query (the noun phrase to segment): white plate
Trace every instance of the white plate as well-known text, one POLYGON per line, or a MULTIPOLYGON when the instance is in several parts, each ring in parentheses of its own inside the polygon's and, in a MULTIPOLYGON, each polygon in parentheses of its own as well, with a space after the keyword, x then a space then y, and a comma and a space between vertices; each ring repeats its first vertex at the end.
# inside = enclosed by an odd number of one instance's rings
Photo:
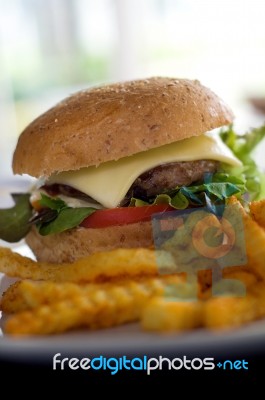
MULTIPOLYGON (((96 331, 84 331, 52 336, 37 336, 21 338, 15 338, 1 334, 0 339, 0 359, 16 360, 46 362, 50 361, 53 355, 59 352, 66 356, 97 356, 102 354, 115 356, 124 355, 167 355, 176 356, 187 354, 192 354, 196 357, 203 353, 209 356, 218 355, 230 355, 235 353, 240 354, 242 359, 244 354, 254 354, 265 346, 265 321, 259 321, 238 329, 224 332, 213 333, 203 329, 177 334, 151 334, 142 331, 136 323, 114 328, 96 331)), ((21 254, 29 256, 31 254, 27 246, 22 243, 13 249, 21 254)), ((0 290, 4 290, 8 285, 15 281, 2 276, 0 280, 0 290)))

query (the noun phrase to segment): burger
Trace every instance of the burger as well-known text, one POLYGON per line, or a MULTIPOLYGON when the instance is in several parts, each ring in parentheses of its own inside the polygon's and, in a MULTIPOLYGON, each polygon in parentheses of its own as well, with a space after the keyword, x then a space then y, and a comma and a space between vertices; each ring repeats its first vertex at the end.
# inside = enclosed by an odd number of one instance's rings
POLYGON ((154 243, 151 220, 155 214, 192 207, 207 207, 214 210, 217 205, 225 204, 231 195, 242 197, 247 191, 253 198, 261 195, 262 184, 256 171, 254 161, 246 156, 254 145, 264 136, 264 128, 241 138, 234 133, 232 126, 233 114, 229 107, 213 92, 196 80, 155 77, 82 90, 70 96, 40 116, 27 126, 20 136, 13 157, 13 173, 18 174, 27 174, 37 179, 28 193, 13 194, 14 208, 0 211, 0 237, 7 241, 14 242, 24 238, 38 260, 52 262, 70 262, 93 253, 118 248, 152 247, 154 243), (222 127, 221 135, 215 131, 222 127))

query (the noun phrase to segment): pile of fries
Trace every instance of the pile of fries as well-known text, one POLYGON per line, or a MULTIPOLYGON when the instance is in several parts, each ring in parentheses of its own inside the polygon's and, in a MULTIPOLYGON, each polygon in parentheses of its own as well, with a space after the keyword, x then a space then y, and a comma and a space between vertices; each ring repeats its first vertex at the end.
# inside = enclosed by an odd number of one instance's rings
POLYGON ((15 253, 5 248, 0 248, 0 271, 11 277, 16 277, 20 279, 8 288, 1 298, 1 309, 6 317, 4 330, 7 334, 20 335, 54 334, 80 328, 93 329, 107 328, 131 322, 140 322, 142 329, 149 331, 181 331, 201 327, 213 329, 237 327, 245 323, 265 317, 265 200, 251 203, 249 207, 249 213, 245 211, 237 200, 233 199, 233 203, 238 205, 243 219, 245 233, 247 260, 247 265, 223 268, 223 278, 240 280, 246 286, 246 296, 236 297, 230 294, 217 297, 212 296, 211 271, 199 271, 196 286, 196 299, 186 301, 167 294, 170 288, 178 288, 181 293, 190 290, 184 273, 172 273, 170 269, 161 275, 158 271, 156 259, 156 251, 151 249, 117 249, 109 252, 99 253, 70 264, 57 264, 39 263, 15 253))

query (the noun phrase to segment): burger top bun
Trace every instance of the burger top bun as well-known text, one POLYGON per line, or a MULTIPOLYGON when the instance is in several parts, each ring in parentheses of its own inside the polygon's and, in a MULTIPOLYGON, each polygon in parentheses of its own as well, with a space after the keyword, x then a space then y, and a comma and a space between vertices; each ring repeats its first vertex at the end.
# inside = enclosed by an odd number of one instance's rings
POLYGON ((28 174, 35 177, 47 177, 54 173, 71 170, 77 170, 83 167, 91 166, 114 160, 166 144, 202 134, 207 131, 231 123, 233 119, 233 114, 226 104, 215 94, 196 80, 165 78, 157 77, 143 80, 139 80, 88 89, 76 93, 67 98, 34 120, 20 135, 13 159, 13 172, 19 174, 28 174))

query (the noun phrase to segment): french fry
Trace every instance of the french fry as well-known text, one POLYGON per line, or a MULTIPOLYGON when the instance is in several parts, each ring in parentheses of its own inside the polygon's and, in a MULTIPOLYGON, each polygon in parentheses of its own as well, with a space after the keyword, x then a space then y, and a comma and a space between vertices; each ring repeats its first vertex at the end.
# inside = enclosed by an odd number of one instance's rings
POLYGON ((116 279, 123 279, 131 277, 152 276, 158 275, 158 270, 156 260, 156 253, 151 250, 142 248, 136 249, 118 249, 106 252, 98 253, 76 261, 71 264, 60 264, 38 263, 28 258, 12 252, 11 250, 4 248, 0 248, 0 271, 11 277, 18 277, 22 279, 43 280, 49 280, 59 282, 76 282, 80 283, 91 282, 95 282, 99 283, 116 279))
MULTIPOLYGON (((212 297, 212 269, 198 271, 198 283, 192 292, 196 293, 196 287, 199 300, 179 300, 192 289, 184 285, 185 274, 171 274, 178 268, 166 264, 164 270, 158 269, 156 251, 147 249, 119 249, 93 255, 70 264, 62 264, 38 263, 14 253, 8 249, 0 248, 0 271, 10 276, 20 277, 22 281, 14 283, 3 295, 0 304, 3 312, 8 314, 4 332, 15 335, 52 334, 79 328, 100 329, 140 320, 142 328, 149 331, 167 332, 188 330, 203 326, 209 329, 222 329, 235 328, 255 320, 265 317, 265 231, 262 227, 265 220, 265 201, 251 203, 250 211, 254 219, 246 212, 237 199, 233 198, 228 203, 237 206, 241 214, 244 227, 247 261, 247 265, 227 267, 222 270, 223 283, 227 280, 241 281, 246 286, 246 297, 237 297, 228 294, 220 297, 212 297)), ((227 282, 226 291, 233 290, 233 282, 227 282)))
POLYGON ((250 212, 252 216, 252 217, 261 227, 265 229, 265 199, 263 199, 263 200, 251 202, 249 206, 250 212))
POLYGON ((229 200, 229 204, 237 205, 238 209, 242 215, 244 227, 245 241, 247 257, 247 264, 251 270, 261 278, 265 281, 265 232, 261 226, 254 220, 251 217, 245 210, 237 199, 233 197, 229 200))
POLYGON ((247 294, 245 297, 239 298, 226 296, 226 297, 212 298, 204 303, 203 316, 204 325, 208 328, 214 329, 238 327, 244 324, 261 318, 265 316, 265 282, 258 282, 248 287, 247 294))
MULTIPOLYGON (((257 277, 252 273, 242 268, 240 271, 240 267, 230 267, 231 271, 227 268, 223 270, 223 281, 221 282, 225 283, 225 280, 229 280, 238 281, 242 282, 245 286, 246 290, 247 290, 253 285, 257 283, 258 281, 257 277)), ((205 290, 200 293, 200 299, 205 301, 212 298, 214 294, 213 291, 212 285, 205 290)), ((231 290, 236 290, 233 286, 233 281, 229 284, 232 286, 231 290)))
POLYGON ((20 285, 21 285, 22 281, 20 281, 13 284, 2 294, 2 298, 0 300, 0 311, 7 312, 14 312, 18 310, 24 309, 24 304, 23 300, 22 303, 20 297, 18 294, 20 285))
POLYGON ((257 284, 252 285, 249 289, 251 295, 258 300, 256 306, 256 310, 258 318, 261 318, 265 316, 265 282, 262 281, 257 284))
POLYGON ((248 215, 246 214, 243 216, 244 220, 245 235, 246 249, 249 267, 261 278, 265 281, 265 231, 248 215))
POLYGON ((228 328, 234 327, 238 327, 257 318, 257 313, 256 309, 257 300, 251 296, 247 296, 242 298, 230 297, 224 297, 212 298, 205 302, 203 309, 203 322, 205 327, 213 329, 228 328))
MULTIPOLYGON (((58 302, 65 300, 70 300, 79 297, 85 297, 90 298, 99 290, 111 291, 114 287, 114 283, 94 284, 85 284, 81 285, 74 283, 57 283, 50 281, 39 281, 39 282, 24 280, 11 285, 3 295, 1 303, 1 309, 3 312, 10 313, 19 312, 40 307, 40 306, 58 302)), ((169 275, 156 278, 143 278, 138 281, 129 280, 116 282, 115 287, 124 287, 128 289, 132 288, 136 291, 137 287, 142 290, 146 287, 146 293, 153 292, 163 294, 163 289, 169 285, 175 285, 183 282, 183 278, 176 275, 169 275)))
POLYGON ((24 311, 30 309, 36 308, 42 305, 46 305, 55 302, 76 297, 85 293, 88 297, 90 291, 94 290, 96 284, 88 284, 80 285, 73 283, 67 283, 56 284, 51 281, 38 281, 22 280, 10 286, 3 294, 1 302, 1 310, 6 313, 11 313, 24 311))
MULTIPOLYGON (((249 267, 245 265, 246 266, 239 266, 229 267, 223 268, 222 273, 222 279, 228 279, 239 280, 248 287, 254 283, 257 282, 258 278, 254 273, 249 267)), ((205 300, 212 297, 212 269, 207 269, 209 270, 204 270, 198 271, 198 280, 200 287, 201 291, 199 293, 199 298, 205 300)))
POLYGON ((244 324, 261 318, 265 316, 265 282, 255 283, 255 276, 245 276, 250 274, 245 272, 240 275, 236 275, 243 280, 244 278, 249 286, 247 296, 240 298, 233 296, 219 297, 207 299, 206 301, 190 302, 168 301, 167 299, 159 297, 154 298, 149 301, 144 309, 141 320, 141 324, 144 330, 159 331, 177 331, 185 329, 192 329, 200 326, 204 326, 211 329, 225 329, 238 327, 244 324))
POLYGON ((131 280, 125 281, 120 284, 104 284, 80 285, 65 283, 43 282, 23 282, 15 287, 19 293, 13 302, 6 298, 4 307, 6 311, 10 310, 27 309, 27 311, 18 312, 8 318, 5 327, 5 332, 13 334, 46 334, 57 333, 76 328, 83 327, 87 327, 93 329, 110 327, 139 319, 140 314, 147 300, 154 295, 158 295, 163 296, 165 287, 170 284, 177 284, 184 281, 179 277, 175 275, 168 277, 151 278, 136 282, 131 280), (21 300, 22 306, 18 305, 21 300), (45 289, 49 294, 45 293, 45 289))
POLYGON ((172 299, 168 299, 164 297, 155 297, 149 301, 143 311, 141 318, 141 325, 144 330, 151 331, 167 332, 188 330, 201 326, 202 322, 202 303, 199 301, 179 301, 172 299))
POLYGON ((223 276, 225 280, 226 279, 237 280, 241 282, 248 288, 255 284, 258 280, 256 276, 252 273, 243 269, 241 271, 239 270, 231 270, 230 272, 228 267, 225 272, 224 270, 223 276))

